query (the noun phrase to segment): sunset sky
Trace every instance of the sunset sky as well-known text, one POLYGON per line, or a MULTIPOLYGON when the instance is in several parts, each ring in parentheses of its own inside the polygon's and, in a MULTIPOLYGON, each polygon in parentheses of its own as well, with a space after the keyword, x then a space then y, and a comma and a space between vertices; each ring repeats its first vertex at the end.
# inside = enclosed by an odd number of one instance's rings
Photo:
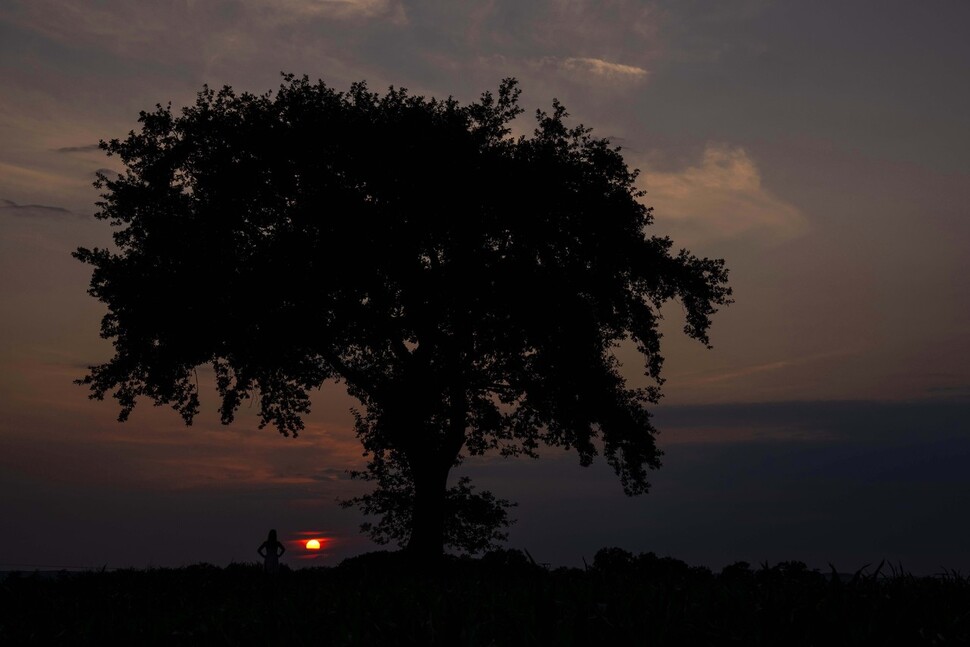
MULTIPOLYGON (((389 0, 4 0, 0 5, 0 516, 0 571, 25 566, 166 566, 253 560, 270 527, 292 543, 283 563, 327 565, 375 547, 356 532, 361 517, 334 502, 362 491, 345 473, 364 465, 346 395, 339 386, 323 388, 300 438, 284 438, 245 410, 231 427, 219 425, 214 389, 203 394, 203 414, 187 429, 175 412, 145 403, 122 425, 114 401, 94 402, 72 381, 111 356, 111 346, 97 335, 104 306, 86 294, 90 270, 69 256, 75 247, 110 244, 109 225, 94 219, 95 171, 122 169, 97 149, 99 139, 125 136, 155 103, 190 104, 204 83, 260 93, 279 87, 281 71, 305 74, 343 91, 354 81, 468 102, 513 75, 523 90, 517 132, 531 132, 533 112, 560 98, 572 117, 622 146, 656 215, 652 230, 699 255, 726 258, 737 302, 714 317, 711 351, 681 334, 682 312, 676 304, 665 309, 665 398, 655 411, 665 457, 648 496, 629 499, 603 461, 583 470, 573 454, 548 450, 539 461, 485 458, 456 471, 518 504, 508 544, 555 565, 580 565, 604 545, 659 553, 717 569, 732 562, 796 560, 846 571, 885 558, 917 573, 970 568, 970 68, 970 3, 959 1, 670 1, 499 0, 468 2, 389 0), (302 561, 299 542, 312 535, 331 539, 315 559, 302 561)), ((624 370, 636 384, 642 371, 631 361, 624 370)))

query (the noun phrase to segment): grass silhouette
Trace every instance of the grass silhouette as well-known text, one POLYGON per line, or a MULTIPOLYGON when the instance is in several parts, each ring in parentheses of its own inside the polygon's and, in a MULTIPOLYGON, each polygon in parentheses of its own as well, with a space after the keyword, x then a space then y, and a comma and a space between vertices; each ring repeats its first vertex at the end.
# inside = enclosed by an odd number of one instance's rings
POLYGON ((288 570, 269 577, 257 564, 233 564, 225 568, 202 564, 179 569, 125 570, 61 574, 54 578, 12 573, 0 583, 0 644, 94 643, 122 639, 142 644, 435 645, 578 645, 601 644, 696 645, 840 645, 885 644, 926 645, 966 644, 970 638, 970 579, 955 573, 934 577, 914 577, 894 568, 860 571, 849 577, 812 571, 798 561, 754 568, 741 561, 718 572, 649 553, 637 555, 614 548, 600 550, 589 567, 545 569, 517 550, 497 551, 478 559, 449 558, 433 571, 415 569, 395 553, 377 552, 346 560, 336 567, 288 570))

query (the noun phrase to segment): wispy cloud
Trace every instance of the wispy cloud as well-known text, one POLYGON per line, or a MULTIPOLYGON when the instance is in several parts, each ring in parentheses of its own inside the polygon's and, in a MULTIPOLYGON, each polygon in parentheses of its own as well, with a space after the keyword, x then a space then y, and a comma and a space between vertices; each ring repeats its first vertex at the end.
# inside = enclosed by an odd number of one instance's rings
POLYGON ((408 22, 404 6, 399 0, 237 0, 233 2, 201 2, 195 1, 134 3, 123 0, 106 0, 96 3, 66 3, 59 0, 16 0, 0 8, 0 18, 59 42, 107 51, 131 58, 163 61, 167 63, 209 61, 227 56, 234 57, 246 52, 265 51, 266 39, 272 31, 287 26, 304 28, 320 22, 342 22, 360 20, 382 20, 402 24, 408 22))
POLYGON ((77 146, 70 146, 55 148, 53 152, 64 153, 83 153, 96 151, 100 149, 100 144, 94 143, 96 144, 92 144, 77 146))
POLYGON ((18 204, 10 200, 4 199, 0 201, 0 211, 23 217, 54 217, 74 215, 73 212, 63 207, 37 204, 18 204))
POLYGON ((367 19, 384 18, 400 23, 406 23, 407 17, 403 4, 396 0, 246 0, 246 4, 263 9, 268 9, 277 15, 288 19, 311 18, 326 18, 342 20, 353 19, 367 19))
POLYGON ((678 228, 680 237, 693 241, 746 236, 767 242, 778 242, 796 237, 807 231, 808 221, 797 207, 774 195, 763 186, 759 170, 755 162, 742 147, 709 143, 697 164, 672 172, 661 172, 645 169, 641 181, 648 193, 647 202, 655 208, 657 220, 678 228))
POLYGON ((784 360, 751 366, 738 369, 698 378, 692 381, 693 384, 701 385, 727 381, 745 377, 756 374, 761 373, 779 370, 793 365, 792 361, 784 360))
MULTIPOLYGON (((970 411, 970 403, 963 401, 942 401, 925 399, 916 401, 841 400, 820 400, 761 402, 740 402, 705 405, 662 405, 655 410, 658 427, 671 432, 664 437, 665 444, 689 440, 681 434, 682 429, 723 433, 732 430, 744 433, 723 437, 721 441, 754 440, 835 440, 860 444, 903 445, 917 440, 928 441, 959 437, 970 443, 961 423, 970 411)), ((707 440, 717 441, 719 436, 710 436, 707 440)))
POLYGON ((47 211, 46 215, 51 215, 51 209, 73 213, 79 216, 91 213, 91 206, 96 199, 96 192, 92 186, 90 166, 70 156, 63 156, 47 153, 51 163, 45 167, 44 160, 31 161, 29 166, 18 162, 12 163, 0 162, 0 195, 7 200, 0 204, 9 207, 8 213, 17 212, 21 215, 40 215, 39 210, 47 211))
POLYGON ((549 24, 549 29, 538 33, 548 34, 552 42, 557 42, 557 38, 567 34, 573 38, 569 42, 572 46, 593 44, 601 48, 611 44, 626 47, 638 43, 640 51, 658 47, 662 18, 661 13, 655 10, 654 4, 635 0, 618 0, 607 2, 596 0, 551 0, 545 17, 549 24))
POLYGON ((463 64, 476 69, 482 79, 494 79, 496 75, 513 75, 522 80, 525 91, 568 99, 569 91, 585 92, 588 85, 595 84, 602 88, 624 88, 640 85, 649 78, 652 64, 662 52, 662 17, 650 4, 634 0, 613 0, 607 3, 583 0, 539 0, 535 2, 480 2, 471 10, 460 4, 418 2, 408 5, 412 24, 435 36, 424 41, 422 56, 437 62, 444 61, 452 67, 463 64))
POLYGON ((4 434, 5 451, 0 452, 0 471, 15 465, 20 474, 42 477, 55 469, 62 481, 123 483, 127 486, 159 489, 238 488, 243 486, 290 487, 303 495, 332 501, 334 496, 358 487, 346 480, 346 470, 363 468, 362 447, 352 431, 353 421, 345 406, 353 400, 330 382, 315 394, 315 412, 307 417, 305 430, 296 438, 283 438, 272 428, 258 429, 255 410, 240 409, 236 422, 227 427, 220 424, 214 408, 217 398, 209 371, 199 371, 204 409, 190 428, 168 407, 153 407, 147 402, 140 403, 128 424, 117 423, 117 403, 90 401, 85 390, 71 383, 86 372, 81 352, 66 353, 58 347, 31 345, 0 356, 1 374, 18 375, 18 381, 11 389, 0 383, 0 419, 7 421, 10 431, 4 434), (124 463, 107 474, 98 466, 124 455, 124 463), (44 463, 34 463, 27 459, 39 450, 51 455, 44 463))
POLYGON ((647 70, 641 67, 613 62, 597 58, 574 57, 559 59, 544 59, 544 63, 551 63, 569 74, 584 76, 622 83, 635 83, 645 80, 648 74, 647 70))
POLYGON ((19 165, 0 162, 0 186, 7 184, 23 187, 52 190, 72 188, 79 183, 77 179, 65 177, 58 173, 19 165))
MULTIPOLYGON (((561 98, 565 87, 581 95, 594 88, 598 91, 623 92, 643 86, 649 80, 649 70, 636 65, 617 62, 601 58, 544 56, 524 59, 515 64, 523 68, 521 75, 529 87, 537 86, 561 98)), ((491 66, 501 69, 509 63, 496 56, 491 66)))

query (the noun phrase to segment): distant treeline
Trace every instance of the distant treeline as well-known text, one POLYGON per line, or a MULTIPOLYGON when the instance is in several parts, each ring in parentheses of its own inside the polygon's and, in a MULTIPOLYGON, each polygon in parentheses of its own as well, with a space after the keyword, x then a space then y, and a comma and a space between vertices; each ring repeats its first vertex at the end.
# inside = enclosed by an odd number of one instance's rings
POLYGON ((954 573, 936 577, 915 577, 891 568, 865 570, 848 577, 814 571, 797 561, 753 568, 741 561, 718 572, 649 553, 638 555, 614 548, 600 550, 587 568, 544 568, 520 550, 496 551, 477 559, 448 558, 433 569, 416 568, 396 553, 373 553, 349 559, 332 568, 286 569, 272 577, 255 564, 234 564, 224 568, 203 564, 177 569, 127 570, 62 574, 56 577, 11 573, 0 584, 0 644, 81 644, 123 640, 129 644, 444 645, 935 645, 970 644, 970 578, 954 573))

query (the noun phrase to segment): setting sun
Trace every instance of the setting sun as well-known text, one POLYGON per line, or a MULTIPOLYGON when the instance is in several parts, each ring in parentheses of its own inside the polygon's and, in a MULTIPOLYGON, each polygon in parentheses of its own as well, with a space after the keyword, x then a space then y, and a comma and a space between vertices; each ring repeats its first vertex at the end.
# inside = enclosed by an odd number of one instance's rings
POLYGON ((324 529, 317 528, 293 532, 290 536, 293 538, 286 541, 288 547, 294 550, 294 558, 300 560, 314 560, 327 558, 334 545, 335 540, 331 531, 324 529))

